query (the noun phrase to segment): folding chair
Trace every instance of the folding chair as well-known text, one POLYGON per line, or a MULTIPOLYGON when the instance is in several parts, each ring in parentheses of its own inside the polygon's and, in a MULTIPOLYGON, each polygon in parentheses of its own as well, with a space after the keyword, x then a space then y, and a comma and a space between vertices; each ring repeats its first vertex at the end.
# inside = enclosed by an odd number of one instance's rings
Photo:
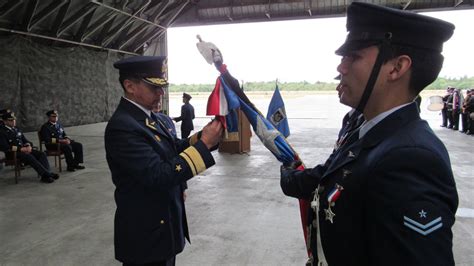
POLYGON ((43 146, 44 144, 46 155, 49 156, 54 156, 55 166, 56 167, 58 167, 59 164, 59 172, 62 172, 62 165, 61 160, 64 159, 65 159, 64 154, 61 150, 60 148, 60 144, 59 143, 55 144, 55 145, 54 149, 50 149, 46 148, 46 144, 44 140, 41 137, 41 131, 38 131, 37 134, 38 134, 39 144, 40 151, 43 151, 43 146))
POLYGON ((11 166, 14 168, 15 174, 15 184, 18 184, 18 177, 21 176, 21 163, 17 158, 17 153, 16 151, 12 151, 10 152, 5 152, 5 157, 3 160, 5 164, 5 166, 11 166))

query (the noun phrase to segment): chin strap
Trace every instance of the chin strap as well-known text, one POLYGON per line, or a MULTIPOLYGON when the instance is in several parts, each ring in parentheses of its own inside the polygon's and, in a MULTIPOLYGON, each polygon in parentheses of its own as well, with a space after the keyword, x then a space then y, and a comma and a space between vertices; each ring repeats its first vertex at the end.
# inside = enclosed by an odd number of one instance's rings
POLYGON ((391 33, 387 33, 385 38, 379 46, 379 53, 377 57, 366 85, 365 89, 362 96, 356 109, 362 113, 369 99, 372 92, 379 73, 382 65, 386 59, 387 60, 390 55, 391 41, 391 33))

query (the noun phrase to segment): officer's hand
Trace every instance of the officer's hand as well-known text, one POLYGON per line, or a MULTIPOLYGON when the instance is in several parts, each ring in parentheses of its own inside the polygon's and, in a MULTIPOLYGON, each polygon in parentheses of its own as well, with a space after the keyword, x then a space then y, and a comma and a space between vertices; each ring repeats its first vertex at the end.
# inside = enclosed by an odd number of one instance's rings
POLYGON ((200 140, 205 144, 208 149, 210 149, 219 143, 220 140, 223 132, 223 127, 220 121, 216 119, 206 125, 202 130, 201 136, 200 140))
POLYGON ((302 163, 300 160, 295 160, 289 163, 284 163, 281 167, 281 171, 292 170, 296 169, 303 164, 302 163))
POLYGON ((32 146, 28 145, 27 147, 26 145, 26 151, 27 153, 31 153, 32 151, 32 146))

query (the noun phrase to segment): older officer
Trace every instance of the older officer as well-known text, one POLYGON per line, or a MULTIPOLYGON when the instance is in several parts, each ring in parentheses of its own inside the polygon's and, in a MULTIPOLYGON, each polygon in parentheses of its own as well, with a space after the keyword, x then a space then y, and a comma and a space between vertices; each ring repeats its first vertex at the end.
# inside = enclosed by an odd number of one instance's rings
POLYGON ((354 1, 348 8, 347 25, 349 33, 345 42, 336 52, 342 59, 338 69, 341 76, 341 102, 361 111, 366 120, 361 127, 355 130, 334 154, 326 168, 307 169, 303 172, 282 166, 281 179, 282 190, 289 196, 311 199, 311 247, 316 265, 454 265, 452 249, 452 228, 458 203, 458 197, 447 150, 425 121, 420 119, 417 107, 413 100, 415 96, 436 78, 442 66, 443 58, 441 54, 443 43, 453 35, 454 26, 444 21, 412 13, 354 1), (311 179, 313 187, 306 185, 311 179))
POLYGON ((60 148, 63 152, 65 156, 67 165, 67 170, 72 172, 78 169, 82 169, 86 168, 82 165, 83 161, 83 149, 82 144, 69 138, 61 124, 58 121, 58 110, 51 110, 46 113, 48 117, 48 122, 42 125, 40 132, 42 140, 45 141, 45 145, 47 149, 56 149, 57 142, 60 144, 60 148))
POLYGON ((48 183, 54 182, 54 179, 58 179, 59 175, 50 171, 50 167, 45 153, 32 148, 34 146, 16 126, 16 118, 14 114, 11 110, 6 109, 2 116, 3 125, 0 126, 0 151, 6 152, 7 158, 12 155, 10 152, 16 151, 16 156, 20 161, 29 165, 36 171, 41 178, 41 182, 48 183))
POLYGON ((215 164, 211 150, 218 142, 222 133, 222 125, 216 120, 205 126, 202 131, 186 139, 179 140, 171 136, 163 122, 152 114, 151 110, 160 100, 168 83, 166 79, 166 57, 138 56, 117 61, 114 65, 120 72, 119 80, 124 90, 124 95, 106 128, 105 135, 106 158, 112 174, 112 180, 116 187, 115 198, 117 207, 115 215, 115 258, 127 265, 175 265, 175 255, 184 250, 185 238, 189 238, 183 194, 183 183, 189 179, 215 164))
POLYGON ((182 121, 181 126, 181 136, 183 139, 188 137, 190 133, 194 128, 192 119, 193 120, 195 118, 193 106, 189 103, 192 97, 188 94, 187 93, 183 93, 183 103, 184 103, 181 108, 181 115, 178 117, 173 118, 173 120, 177 122, 182 121))

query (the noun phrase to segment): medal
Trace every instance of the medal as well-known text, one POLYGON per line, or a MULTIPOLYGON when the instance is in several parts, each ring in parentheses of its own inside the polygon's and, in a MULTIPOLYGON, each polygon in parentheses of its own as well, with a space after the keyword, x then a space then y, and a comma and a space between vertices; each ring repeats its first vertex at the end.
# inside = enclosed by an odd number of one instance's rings
POLYGON ((333 223, 333 220, 336 215, 332 210, 331 207, 333 207, 340 196, 344 188, 340 185, 336 183, 335 187, 333 189, 328 195, 327 199, 328 203, 328 208, 324 210, 325 214, 325 219, 328 220, 332 223, 333 223))
POLYGON ((330 206, 329 208, 324 210, 325 214, 325 219, 330 221, 330 223, 333 223, 333 219, 335 215, 335 214, 332 210, 330 206))

